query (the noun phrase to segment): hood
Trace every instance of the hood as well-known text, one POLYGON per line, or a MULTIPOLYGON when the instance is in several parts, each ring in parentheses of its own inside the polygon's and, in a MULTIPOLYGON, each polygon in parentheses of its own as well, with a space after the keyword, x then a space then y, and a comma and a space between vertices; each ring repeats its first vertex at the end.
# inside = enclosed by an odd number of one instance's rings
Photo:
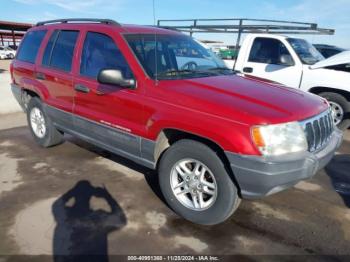
POLYGON ((298 90, 278 85, 265 83, 261 81, 254 80, 235 75, 228 76, 220 76, 181 80, 165 80, 159 82, 165 92, 163 99, 181 106, 238 122, 245 124, 271 124, 302 120, 318 114, 327 109, 328 106, 326 101, 318 96, 298 90))
POLYGON ((327 59, 320 61, 315 64, 310 66, 311 69, 315 69, 322 68, 326 67, 339 65, 346 64, 350 63, 350 51, 345 51, 333 56, 332 56, 327 59))

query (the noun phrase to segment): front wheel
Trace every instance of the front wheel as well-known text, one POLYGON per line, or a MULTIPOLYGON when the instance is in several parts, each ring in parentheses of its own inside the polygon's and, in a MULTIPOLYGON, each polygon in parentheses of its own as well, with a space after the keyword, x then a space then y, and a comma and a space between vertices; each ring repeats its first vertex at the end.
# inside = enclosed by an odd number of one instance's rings
POLYGON ((184 139, 179 141, 174 144, 165 152, 160 161, 159 168, 159 183, 165 199, 171 208, 177 213, 186 219, 197 224, 210 225, 221 223, 229 217, 236 209, 240 203, 240 199, 237 193, 237 189, 223 163, 215 152, 205 145, 196 141, 184 139))
POLYGON ((345 97, 337 93, 325 92, 325 93, 318 94, 323 98, 327 99, 331 107, 334 123, 338 128, 342 130, 346 130, 350 125, 350 104, 345 97))

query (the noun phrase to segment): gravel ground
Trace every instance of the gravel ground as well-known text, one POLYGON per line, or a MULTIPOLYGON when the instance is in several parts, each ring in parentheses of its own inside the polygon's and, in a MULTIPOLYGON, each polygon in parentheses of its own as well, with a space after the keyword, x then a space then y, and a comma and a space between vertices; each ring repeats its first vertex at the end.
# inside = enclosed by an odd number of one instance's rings
MULTIPOLYGON (((165 254, 268 255, 350 255, 350 196, 336 193, 333 184, 343 185, 345 192, 350 182, 350 131, 346 132, 343 144, 330 164, 310 180, 301 182, 291 189, 261 200, 243 201, 236 213, 225 223, 215 226, 198 226, 184 220, 172 212, 163 201, 158 185, 156 173, 150 170, 67 135, 65 144, 48 149, 39 148, 34 142, 26 126, 26 119, 23 113, 0 115, 0 255, 56 255, 80 253, 96 253, 104 255, 133 254, 145 255, 150 254, 165 254)), ((9 75, 7 70, 10 60, 0 60, 0 96, 4 99, 0 106, 0 113, 20 111, 8 88, 9 75)), ((330 258, 316 257, 325 260, 330 258)))

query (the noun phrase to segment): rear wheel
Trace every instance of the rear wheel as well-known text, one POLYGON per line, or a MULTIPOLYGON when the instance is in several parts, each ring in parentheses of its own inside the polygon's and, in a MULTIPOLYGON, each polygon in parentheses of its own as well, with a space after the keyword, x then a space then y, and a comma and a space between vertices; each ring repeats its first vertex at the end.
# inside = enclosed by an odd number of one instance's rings
POLYGON ((32 97, 28 104, 27 113, 27 117, 28 125, 33 136, 36 142, 40 145, 44 147, 50 147, 61 143, 64 141, 62 133, 56 129, 51 120, 47 115, 44 110, 40 99, 36 97, 32 97))
POLYGON ((337 93, 326 92, 324 93, 318 94, 323 98, 327 99, 331 107, 333 119, 334 119, 334 123, 339 129, 343 130, 347 129, 350 125, 350 121, 349 117, 350 113, 350 104, 345 97, 337 93))
POLYGON ((229 175, 224 164, 215 152, 205 145, 196 141, 190 140, 180 140, 174 144, 165 152, 160 161, 159 168, 159 183, 163 194, 170 207, 177 213, 186 219, 195 223, 207 225, 211 225, 220 223, 227 219, 236 209, 240 202, 236 187, 229 175))

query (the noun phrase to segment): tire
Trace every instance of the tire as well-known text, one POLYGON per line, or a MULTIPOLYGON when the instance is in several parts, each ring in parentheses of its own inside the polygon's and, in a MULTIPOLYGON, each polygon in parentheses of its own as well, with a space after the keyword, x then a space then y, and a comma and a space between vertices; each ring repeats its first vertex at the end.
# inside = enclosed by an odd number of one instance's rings
POLYGON ((51 120, 46 113, 44 109, 40 99, 36 97, 32 97, 28 103, 27 116, 28 125, 30 129, 32 135, 35 141, 41 146, 46 148, 49 147, 60 144, 64 141, 63 134, 55 128, 51 120), (38 128, 36 128, 35 127, 39 121, 38 118, 43 120, 40 125, 43 128, 39 128, 41 130, 45 130, 42 132, 38 131, 38 128), (32 117, 36 119, 35 121, 32 121, 32 117))
POLYGON ((10 59, 14 59, 14 55, 11 53, 9 57, 10 59))
POLYGON ((337 124, 337 127, 342 130, 345 130, 350 127, 350 102, 343 96, 337 93, 327 92, 325 92, 318 95, 328 100, 331 105, 338 107, 340 107, 343 112, 343 117, 340 123, 337 124))
MULTIPOLYGON (((173 144, 170 148, 166 150, 160 160, 158 172, 160 188, 167 203, 177 214, 190 221, 198 224, 209 225, 219 224, 229 218, 237 208, 240 202, 236 187, 223 163, 217 154, 207 146, 199 142, 191 140, 184 139, 173 144), (216 184, 216 196, 204 194, 204 190, 208 191, 209 187, 202 185, 202 190, 197 191, 198 197, 201 193, 206 199, 206 204, 202 204, 202 208, 191 206, 194 200, 191 193, 181 195, 182 199, 180 200, 173 190, 174 183, 185 183, 186 179, 180 176, 175 167, 181 163, 185 163, 189 169, 194 170, 195 163, 202 165, 200 170, 203 171, 205 167, 207 170, 204 175, 205 179, 210 180, 211 185, 216 184), (211 180, 212 175, 215 179, 211 180)), ((192 179, 188 183, 199 183, 194 180, 194 174, 192 179)), ((184 191, 185 186, 175 190, 184 191)), ((197 181, 201 182, 197 176, 197 181)), ((215 193, 215 190, 210 191, 215 193)))

